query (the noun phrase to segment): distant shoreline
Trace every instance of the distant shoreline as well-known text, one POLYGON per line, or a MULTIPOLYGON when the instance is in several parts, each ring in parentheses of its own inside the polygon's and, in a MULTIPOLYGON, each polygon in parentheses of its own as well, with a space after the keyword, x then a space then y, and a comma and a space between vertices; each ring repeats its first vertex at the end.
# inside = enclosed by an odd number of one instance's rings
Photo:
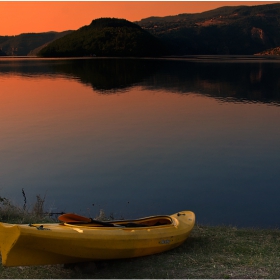
POLYGON ((210 61, 218 61, 216 60, 223 61, 262 61, 266 60, 273 61, 280 61, 280 56, 276 55, 184 55, 182 56, 173 56, 151 57, 99 57, 95 56, 95 57, 90 56, 86 57, 87 56, 81 57, 50 57, 28 56, 0 56, 0 60, 80 60, 85 59, 83 60, 94 59, 137 59, 142 60, 140 59, 157 60, 180 60, 201 61, 205 60, 210 61))

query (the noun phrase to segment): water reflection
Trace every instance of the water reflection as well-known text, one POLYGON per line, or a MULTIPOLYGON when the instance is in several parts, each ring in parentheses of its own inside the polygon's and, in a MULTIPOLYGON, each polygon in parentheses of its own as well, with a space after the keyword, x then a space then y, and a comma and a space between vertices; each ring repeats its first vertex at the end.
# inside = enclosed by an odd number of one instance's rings
POLYGON ((229 60, 224 59, 216 60, 210 59, 206 60, 200 59, 167 59, 163 60, 159 59, 75 59, 69 60, 65 59, 47 60, 30 59, 14 60, 0 60, 0 74, 9 74, 13 73, 26 76, 31 75, 57 76, 58 74, 76 79, 85 84, 90 86, 96 91, 102 94, 118 93, 127 90, 136 85, 153 90, 167 90, 174 93, 184 94, 195 93, 209 96, 227 102, 258 102, 279 104, 280 100, 280 60, 264 60, 258 59, 242 60, 236 58, 229 60))
POLYGON ((68 63, 55 65, 56 72, 62 73, 79 79, 83 84, 91 85, 94 90, 104 94, 115 93, 131 88, 133 86, 140 84, 146 79, 154 75, 158 66, 153 60, 129 59, 96 59, 92 60, 75 60, 68 63))
POLYGON ((278 210, 280 148, 279 107, 263 105, 259 102, 279 104, 279 64, 260 60, 206 60, 193 58, 187 60, 113 59, 38 60, 34 59, 16 60, 0 60, 0 80, 1 84, 0 99, 0 172, 1 184, 0 195, 22 202, 21 189, 25 189, 28 199, 47 192, 47 199, 60 211, 79 212, 84 215, 95 215, 85 211, 103 208, 108 214, 112 211, 123 214, 127 219, 145 215, 171 213, 187 208, 195 211, 199 223, 240 225, 245 226, 280 226, 274 215, 278 210), (237 102, 220 102, 216 100, 237 102))
POLYGON ((239 102, 252 102, 279 103, 280 99, 280 64, 260 63, 231 63, 227 62, 223 63, 196 62, 174 61, 165 62, 165 68, 161 68, 161 71, 155 74, 152 81, 149 81, 149 87, 157 89, 163 88, 176 93, 186 94, 190 92, 194 92, 216 98, 228 102, 232 101, 239 102), (169 82, 171 79, 173 82, 169 82))

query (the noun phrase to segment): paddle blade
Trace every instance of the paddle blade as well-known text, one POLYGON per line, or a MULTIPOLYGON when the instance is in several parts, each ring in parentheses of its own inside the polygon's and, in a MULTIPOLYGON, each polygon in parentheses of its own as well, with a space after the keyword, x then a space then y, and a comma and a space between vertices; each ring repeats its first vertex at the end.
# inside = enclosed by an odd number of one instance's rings
POLYGON ((75 214, 71 213, 65 213, 67 214, 60 215, 58 218, 59 221, 67 223, 73 223, 77 222, 90 223, 92 220, 89 218, 75 214))

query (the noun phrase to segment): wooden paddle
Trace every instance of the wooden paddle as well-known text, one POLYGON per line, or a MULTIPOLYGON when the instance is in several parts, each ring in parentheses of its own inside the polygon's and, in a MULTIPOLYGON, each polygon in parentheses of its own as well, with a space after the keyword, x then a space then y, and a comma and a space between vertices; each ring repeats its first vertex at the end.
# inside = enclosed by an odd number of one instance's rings
POLYGON ((97 220, 93 220, 92 218, 89 218, 75 214, 71 213, 67 213, 59 216, 58 219, 59 221, 67 223, 80 223, 85 224, 90 223, 94 223, 105 226, 112 227, 119 227, 122 225, 113 224, 115 223, 101 221, 97 220))

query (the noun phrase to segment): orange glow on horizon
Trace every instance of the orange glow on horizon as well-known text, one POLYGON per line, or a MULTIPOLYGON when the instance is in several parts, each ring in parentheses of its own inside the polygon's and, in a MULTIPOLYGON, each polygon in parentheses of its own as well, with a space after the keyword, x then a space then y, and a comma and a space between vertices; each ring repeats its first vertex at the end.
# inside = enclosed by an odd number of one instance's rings
POLYGON ((38 1, 32 2, 28 1, 0 1, 0 15, 1 21, 0 32, 0 36, 13 35, 18 35, 22 33, 34 33, 54 31, 76 30, 85 25, 89 25, 93 19, 104 17, 108 17, 123 18, 132 21, 137 21, 152 16, 162 16, 175 15, 183 13, 198 13, 224 6, 234 6, 245 5, 249 6, 276 3, 276 1, 272 2, 262 1, 104 1, 74 1, 50 2, 46 1, 42 2, 38 1))

